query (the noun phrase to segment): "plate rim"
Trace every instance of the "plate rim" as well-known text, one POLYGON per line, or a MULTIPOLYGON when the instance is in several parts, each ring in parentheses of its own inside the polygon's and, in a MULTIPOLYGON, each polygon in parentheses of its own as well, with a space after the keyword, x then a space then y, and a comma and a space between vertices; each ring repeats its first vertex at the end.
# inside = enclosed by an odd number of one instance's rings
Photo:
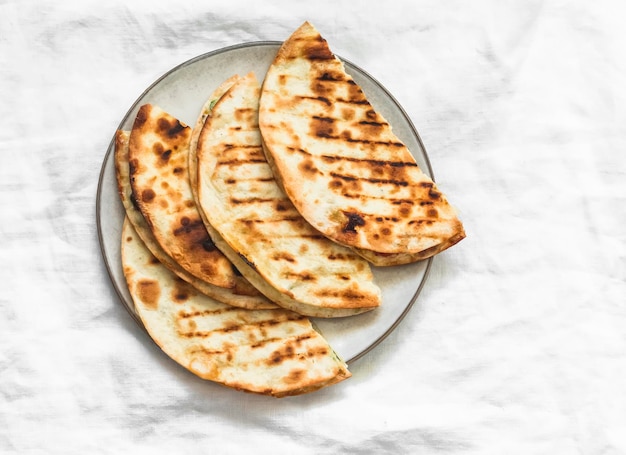
MULTIPOLYGON (((104 235, 101 222, 103 182, 106 169, 114 146, 115 136, 114 132, 104 155, 99 174, 96 195, 96 216, 97 232, 100 252, 111 284, 118 298, 127 312, 144 333, 148 333, 139 316, 125 303, 126 299, 116 282, 113 270, 113 265, 109 263, 106 252, 104 235)), ((115 131, 120 129, 143 98, 166 78, 180 69, 216 55, 240 49, 264 46, 280 46, 283 41, 265 40, 240 43, 226 46, 200 54, 174 66, 165 72, 144 89, 127 110, 118 124, 115 131)), ((412 308, 428 279, 434 258, 433 256, 423 260, 426 264, 421 281, 407 305, 391 325, 379 336, 360 352, 344 361, 349 365, 364 357, 386 339, 401 323, 412 308)), ((406 121, 412 133, 420 146, 429 177, 435 182, 434 174, 428 154, 422 140, 409 115, 398 101, 382 83, 361 67, 347 59, 335 54, 348 67, 361 73, 378 87, 399 111, 406 121)))

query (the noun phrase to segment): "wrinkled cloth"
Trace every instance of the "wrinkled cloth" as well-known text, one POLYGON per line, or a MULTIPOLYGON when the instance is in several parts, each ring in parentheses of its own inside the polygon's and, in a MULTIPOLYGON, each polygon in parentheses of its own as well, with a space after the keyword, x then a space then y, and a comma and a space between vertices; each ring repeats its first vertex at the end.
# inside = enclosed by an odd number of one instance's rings
POLYGON ((626 7, 619 1, 395 1, 223 1, 0 1, 0 210, 0 454, 186 453, 393 454, 626 454, 626 97, 626 29, 621 25, 626 7), (415 306, 383 343, 351 365, 353 377, 336 386, 305 396, 277 399, 237 392, 199 379, 167 358, 130 317, 111 285, 98 243, 95 205, 100 168, 117 125, 140 94, 169 69, 198 55, 241 42, 284 39, 306 19, 314 24, 338 54, 368 71, 389 90, 409 115, 425 145, 437 182, 464 221, 468 238, 436 257, 415 306))

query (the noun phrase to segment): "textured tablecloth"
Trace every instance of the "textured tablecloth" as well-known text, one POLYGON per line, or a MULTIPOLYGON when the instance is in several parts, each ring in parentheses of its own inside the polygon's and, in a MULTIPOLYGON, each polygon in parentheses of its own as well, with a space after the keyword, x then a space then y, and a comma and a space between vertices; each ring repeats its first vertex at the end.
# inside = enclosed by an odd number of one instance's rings
POLYGON ((624 2, 540 1, 264 1, 30 1, 0 1, 0 431, 1 454, 183 453, 414 454, 626 454, 626 42, 624 2), (306 19, 318 27, 334 51, 363 68, 387 87, 411 117, 426 147, 437 181, 464 220, 468 238, 434 259, 429 278, 410 313, 383 343, 351 366, 352 379, 314 394, 280 400, 236 392, 197 378, 170 360, 135 324, 114 292, 99 250, 95 208, 99 171, 116 126, 142 91, 169 69, 197 55, 241 42, 284 39, 306 19))

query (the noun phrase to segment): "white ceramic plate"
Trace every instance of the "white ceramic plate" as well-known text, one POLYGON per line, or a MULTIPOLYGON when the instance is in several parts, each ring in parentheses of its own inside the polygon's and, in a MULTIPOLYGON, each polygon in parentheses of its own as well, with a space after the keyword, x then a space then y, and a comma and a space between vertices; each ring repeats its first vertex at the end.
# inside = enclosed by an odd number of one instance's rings
MULTIPOLYGON (((196 57, 172 69, 150 86, 131 107, 122 120, 118 129, 130 130, 139 107, 146 103, 155 104, 188 125, 194 124, 202 106, 212 91, 227 78, 235 74, 245 75, 252 70, 261 81, 279 48, 280 42, 255 42, 228 47, 196 57)), ((404 317, 415 301, 426 279, 433 258, 412 264, 387 268, 373 267, 375 279, 382 290, 382 306, 375 310, 355 317, 331 319, 315 319, 315 324, 340 356, 350 363, 367 353, 386 337, 404 317)), ((113 153, 114 143, 112 138, 103 163, 97 194, 97 219, 99 239, 104 260, 114 287, 122 302, 139 325, 143 328, 127 288, 121 265, 120 248, 121 229, 125 214, 117 192, 113 153)), ((389 92, 366 72, 350 62, 343 60, 347 71, 361 87, 374 107, 389 121, 398 137, 409 147, 423 171, 432 176, 432 171, 424 148, 417 132, 405 112, 389 92)))

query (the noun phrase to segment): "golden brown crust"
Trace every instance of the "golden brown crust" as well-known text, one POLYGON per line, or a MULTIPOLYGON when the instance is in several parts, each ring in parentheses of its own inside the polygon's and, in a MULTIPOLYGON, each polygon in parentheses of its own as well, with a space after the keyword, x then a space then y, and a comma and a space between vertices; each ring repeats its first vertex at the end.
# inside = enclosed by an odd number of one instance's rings
POLYGON ((282 45, 267 73, 262 90, 259 121, 266 154, 286 193, 300 213, 317 229, 330 239, 350 247, 377 265, 394 265, 427 258, 455 244, 465 236, 462 224, 445 197, 430 178, 419 168, 409 150, 393 133, 390 125, 372 106, 361 89, 345 71, 342 62, 333 55, 326 42, 311 24, 305 23, 282 45))

